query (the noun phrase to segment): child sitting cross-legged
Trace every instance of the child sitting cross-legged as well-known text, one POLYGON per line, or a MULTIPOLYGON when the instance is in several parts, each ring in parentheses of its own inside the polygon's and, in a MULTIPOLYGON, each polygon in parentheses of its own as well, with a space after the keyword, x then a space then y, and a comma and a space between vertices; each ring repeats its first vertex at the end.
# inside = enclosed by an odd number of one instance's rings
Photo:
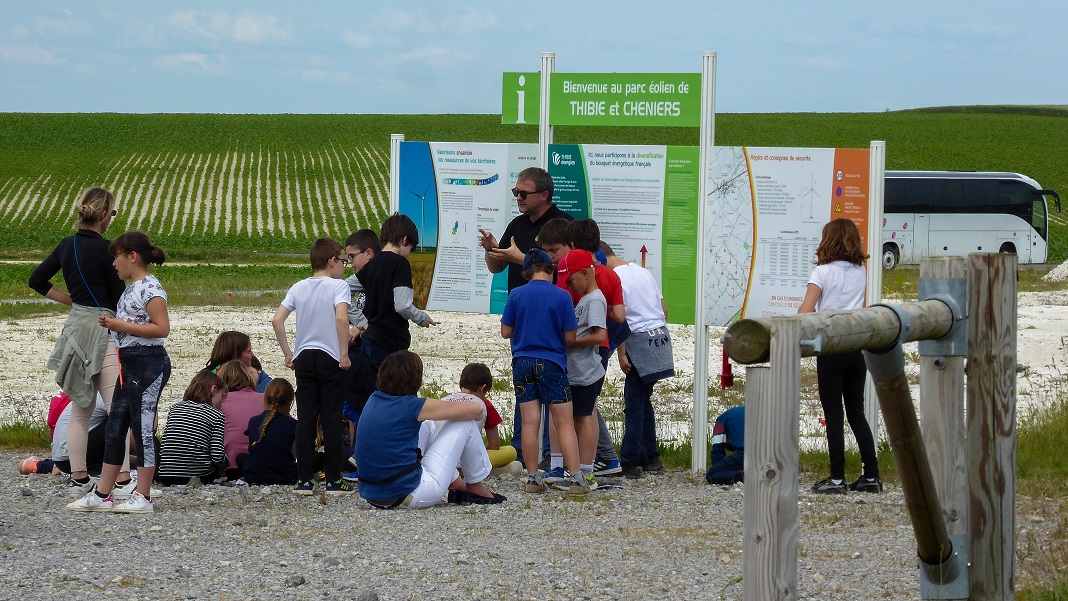
POLYGON ((183 400, 169 410, 160 448, 159 465, 155 480, 165 485, 188 484, 192 478, 198 478, 205 483, 212 482, 226 471, 228 464, 224 449, 225 417, 219 408, 226 397, 228 390, 223 380, 217 375, 208 371, 202 371, 195 375, 185 392, 183 400))

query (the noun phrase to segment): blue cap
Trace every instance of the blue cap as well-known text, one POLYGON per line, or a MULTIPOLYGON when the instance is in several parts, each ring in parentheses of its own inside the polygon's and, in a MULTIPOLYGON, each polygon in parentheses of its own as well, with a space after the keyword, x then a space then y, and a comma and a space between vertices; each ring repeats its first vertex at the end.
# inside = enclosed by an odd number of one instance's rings
POLYGON ((548 253, 538 248, 532 248, 526 255, 523 262, 523 269, 524 271, 536 263, 545 263, 552 264, 552 260, 548 253))

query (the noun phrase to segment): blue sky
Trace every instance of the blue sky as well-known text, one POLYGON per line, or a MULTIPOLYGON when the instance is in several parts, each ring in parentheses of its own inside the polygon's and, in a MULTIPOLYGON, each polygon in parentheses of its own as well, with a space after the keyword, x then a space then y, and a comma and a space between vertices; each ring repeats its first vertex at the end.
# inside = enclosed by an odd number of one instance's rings
POLYGON ((346 113, 500 113, 501 72, 539 70, 541 52, 555 52, 557 72, 699 72, 702 50, 717 51, 717 112, 873 111, 956 104, 1068 104, 1068 51, 1064 36, 1068 11, 1052 1, 1015 3, 980 1, 820 2, 663 2, 354 2, 4 2, 0 24, 0 111, 75 112, 346 113))

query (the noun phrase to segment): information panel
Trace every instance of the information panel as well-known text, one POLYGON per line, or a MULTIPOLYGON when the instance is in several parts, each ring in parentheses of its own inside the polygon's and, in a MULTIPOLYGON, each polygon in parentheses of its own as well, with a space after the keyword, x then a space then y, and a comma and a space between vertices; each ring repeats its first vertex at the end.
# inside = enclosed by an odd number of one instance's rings
POLYGON ((868 149, 820 149, 716 147, 709 153, 708 194, 702 207, 706 212, 703 252, 707 253, 705 264, 706 326, 725 326, 740 318, 795 314, 803 299, 824 224, 835 218, 850 218, 856 222, 865 245, 868 215, 869 153, 868 149))

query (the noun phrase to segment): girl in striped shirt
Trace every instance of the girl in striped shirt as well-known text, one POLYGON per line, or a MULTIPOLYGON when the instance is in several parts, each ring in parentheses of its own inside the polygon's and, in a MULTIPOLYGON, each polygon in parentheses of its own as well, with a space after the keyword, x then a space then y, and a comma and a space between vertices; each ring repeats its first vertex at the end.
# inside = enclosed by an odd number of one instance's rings
POLYGON ((226 397, 228 390, 223 380, 216 374, 202 370, 194 377, 186 391, 182 401, 170 409, 162 439, 159 465, 156 480, 164 485, 185 484, 196 477, 207 483, 225 472, 228 462, 224 450, 225 416, 219 408, 226 397))

